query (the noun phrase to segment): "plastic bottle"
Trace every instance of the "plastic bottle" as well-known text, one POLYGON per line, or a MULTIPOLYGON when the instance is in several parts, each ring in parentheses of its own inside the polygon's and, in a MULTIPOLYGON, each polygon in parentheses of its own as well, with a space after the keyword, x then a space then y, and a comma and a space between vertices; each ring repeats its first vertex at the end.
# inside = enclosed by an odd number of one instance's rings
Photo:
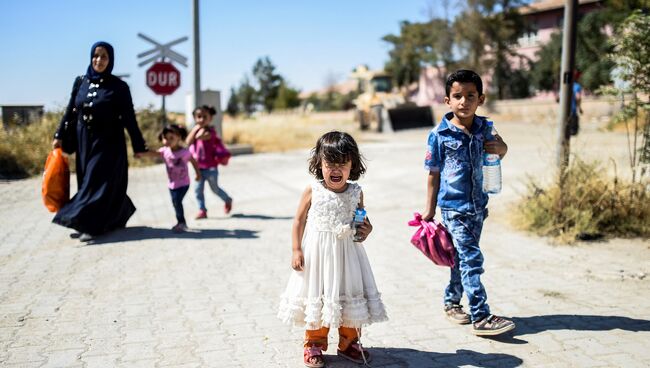
POLYGON ((362 208, 357 208, 354 215, 353 222, 353 227, 355 231, 355 234, 353 239, 355 242, 359 242, 360 240, 356 233, 357 229, 360 225, 364 223, 364 220, 366 216, 366 210, 362 208))
MULTIPOLYGON (((483 176, 483 192, 490 194, 496 194, 500 192, 502 187, 500 157, 498 154, 484 153, 482 170, 483 176)), ((493 126, 493 122, 489 121, 487 123, 491 130, 492 139, 496 139, 494 137, 497 133, 495 128, 493 126)))

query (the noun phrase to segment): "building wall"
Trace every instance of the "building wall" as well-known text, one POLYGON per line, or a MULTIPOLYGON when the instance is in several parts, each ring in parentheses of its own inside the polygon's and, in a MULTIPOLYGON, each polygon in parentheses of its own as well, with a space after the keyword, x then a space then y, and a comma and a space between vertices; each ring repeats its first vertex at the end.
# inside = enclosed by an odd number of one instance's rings
POLYGON ((23 126, 37 122, 42 119, 44 112, 44 106, 40 105, 30 106, 12 106, 8 105, 6 106, 2 106, 2 121, 4 129, 8 129, 19 126, 23 126))

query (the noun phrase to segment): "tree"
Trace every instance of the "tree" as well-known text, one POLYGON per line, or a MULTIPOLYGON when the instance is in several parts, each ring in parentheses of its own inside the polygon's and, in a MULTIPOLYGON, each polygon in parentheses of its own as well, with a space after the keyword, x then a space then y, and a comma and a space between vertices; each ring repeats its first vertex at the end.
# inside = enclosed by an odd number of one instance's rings
POLYGON ((561 66, 561 56, 562 38, 560 32, 554 32, 551 36, 549 42, 542 47, 536 54, 537 60, 533 64, 531 71, 531 80, 533 87, 538 90, 558 92, 560 84, 559 81, 561 66))
POLYGON ((256 103, 256 97, 257 93, 255 89, 251 84, 249 79, 247 75, 245 75, 241 83, 237 92, 237 97, 239 101, 241 108, 240 110, 246 113, 247 116, 249 116, 255 111, 256 103))
POLYGON ((239 112, 239 104, 238 95, 234 87, 231 87, 230 92, 230 96, 227 104, 226 111, 231 117, 235 117, 239 112))
MULTIPOLYGON (((464 9, 452 22, 447 15, 440 17, 431 16, 430 21, 421 23, 400 22, 400 35, 386 35, 381 39, 392 45, 385 69, 391 73, 399 86, 407 85, 418 80, 422 66, 427 65, 442 68, 448 72, 459 67, 475 70, 480 74, 492 71, 493 76, 492 85, 496 88, 499 98, 527 96, 529 92, 528 77, 525 70, 516 69, 511 66, 513 60, 519 57, 513 50, 525 26, 523 19, 516 8, 523 4, 523 0, 470 0, 466 2, 456 1, 457 4, 466 4, 464 9)), ((441 6, 432 6, 431 9, 448 8, 449 1, 444 1, 441 6)))
MULTIPOLYGON (((600 87, 611 83, 611 73, 614 67, 614 61, 602 56, 612 53, 616 44, 611 39, 611 31, 617 29, 625 18, 630 15, 635 6, 641 7, 641 1, 630 0, 625 2, 608 1, 605 9, 585 14, 578 22, 577 28, 576 53, 576 67, 581 73, 580 82, 586 89, 594 91, 600 87)), ((559 87, 561 48, 561 33, 557 32, 552 35, 551 41, 542 47, 537 56, 538 58, 531 71, 531 77, 534 87, 540 90, 556 91, 559 87)))
POLYGON ((278 89, 278 95, 274 102, 274 109, 283 110, 293 108, 300 106, 300 100, 298 96, 300 92, 298 90, 290 87, 283 79, 278 89))
POLYGON ((384 67, 392 76, 398 86, 407 85, 418 80, 421 68, 425 64, 436 66, 444 66, 448 71, 453 63, 453 45, 452 34, 449 21, 441 18, 432 18, 429 22, 421 23, 411 23, 407 21, 400 22, 400 35, 391 34, 384 36, 382 40, 391 44, 392 48, 389 52, 389 60, 384 67))
POLYGON ((528 95, 527 78, 522 68, 513 68, 512 62, 520 57, 514 49, 525 28, 524 20, 518 10, 523 4, 523 0, 467 0, 465 9, 456 17, 453 25, 456 32, 456 44, 461 56, 460 60, 466 67, 476 70, 480 75, 492 70, 492 86, 495 90, 499 99, 517 97, 524 97, 528 95), (519 82, 513 85, 513 81, 519 82))
POLYGON ((618 118, 625 122, 630 148, 629 156, 633 182, 648 174, 648 164, 650 164, 650 101, 648 97, 650 93, 650 16, 639 11, 634 11, 619 27, 613 41, 615 45, 614 52, 607 58, 616 65, 616 74, 624 83, 619 83, 619 87, 613 88, 613 93, 620 95, 631 94, 633 98, 623 108, 618 118), (631 119, 634 123, 632 129, 628 126, 631 119))
POLYGON ((258 101, 267 112, 271 112, 273 109, 275 101, 278 95, 279 89, 283 79, 280 75, 275 73, 276 68, 271 61, 268 56, 257 60, 253 67, 253 75, 257 83, 258 87, 257 93, 258 101))

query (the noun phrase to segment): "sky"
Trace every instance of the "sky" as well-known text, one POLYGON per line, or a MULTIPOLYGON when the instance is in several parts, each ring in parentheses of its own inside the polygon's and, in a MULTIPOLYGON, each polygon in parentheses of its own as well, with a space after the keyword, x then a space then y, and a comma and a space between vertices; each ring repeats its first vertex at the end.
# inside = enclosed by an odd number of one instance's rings
MULTIPOLYGON (((288 0, 265 1, 239 0, 234 1, 200 0, 200 32, 201 88, 222 91, 221 105, 225 107, 231 86, 238 86, 245 74, 249 74, 257 58, 268 56, 292 87, 307 91, 323 88, 332 77, 343 81, 356 65, 367 64, 372 69, 381 69, 388 58, 389 45, 380 39, 387 34, 398 34, 400 21, 426 21, 433 8, 438 14, 435 0, 346 0, 308 1, 288 0)), ((166 97, 166 108, 171 111, 184 111, 186 96, 193 89, 192 0, 118 0, 104 1, 0 0, 0 104, 44 104, 47 111, 62 108, 67 102, 75 76, 84 74, 90 61, 90 46, 99 39, 111 43, 115 50, 114 74, 130 74, 125 80, 130 86, 135 107, 160 106, 162 100, 145 85, 145 72, 149 65, 139 68, 137 54, 151 49, 153 45, 138 37, 140 32, 163 44, 188 35, 189 40, 171 48, 189 59, 187 68, 176 64, 181 73, 181 86, 174 94, 166 97)))

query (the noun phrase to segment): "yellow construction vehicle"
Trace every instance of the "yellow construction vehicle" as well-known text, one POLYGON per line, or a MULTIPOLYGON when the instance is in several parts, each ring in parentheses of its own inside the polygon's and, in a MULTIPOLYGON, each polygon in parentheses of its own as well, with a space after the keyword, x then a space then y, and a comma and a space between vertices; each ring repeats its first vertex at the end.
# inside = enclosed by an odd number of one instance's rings
POLYGON ((358 81, 359 96, 353 101, 356 111, 356 118, 359 122, 361 130, 368 130, 374 125, 377 131, 382 131, 388 128, 395 130, 427 126, 433 126, 433 113, 429 106, 421 107, 407 101, 403 94, 393 88, 392 76, 384 71, 371 71, 365 66, 361 65, 354 69, 351 77, 358 81))

